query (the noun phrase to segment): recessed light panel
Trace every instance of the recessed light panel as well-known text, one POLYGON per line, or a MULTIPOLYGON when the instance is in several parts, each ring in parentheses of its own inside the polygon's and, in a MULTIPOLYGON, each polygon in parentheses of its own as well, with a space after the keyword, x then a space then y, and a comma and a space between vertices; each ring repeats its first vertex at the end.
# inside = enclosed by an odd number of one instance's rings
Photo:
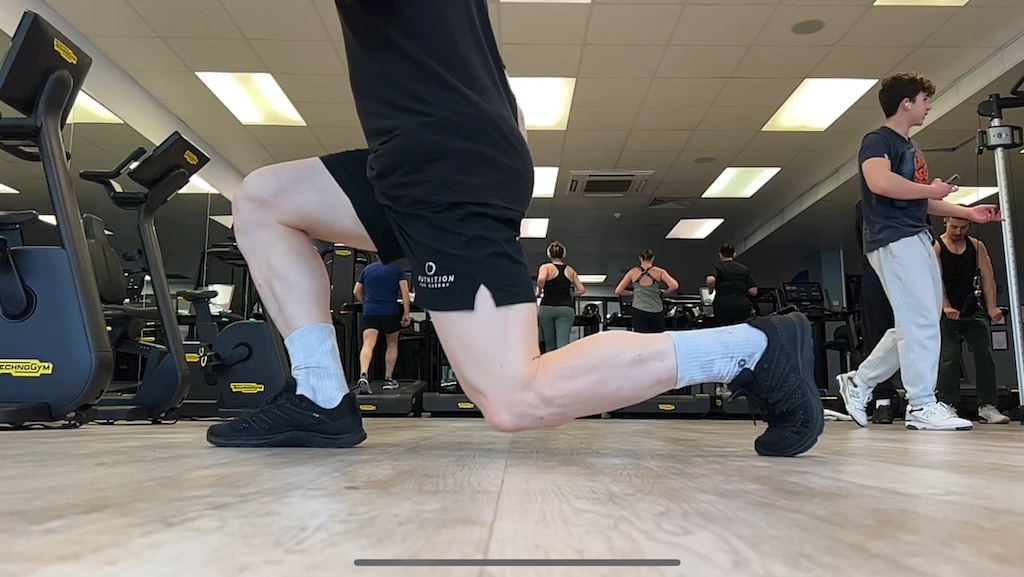
POLYGON ((306 126, 305 122, 292 103, 271 74, 262 73, 196 72, 197 76, 243 125, 292 126, 306 126))
POLYGON ((522 111, 528 130, 566 130, 576 82, 576 78, 544 77, 509 78, 510 86, 522 111))
POLYGON ((521 222, 520 238, 524 239, 531 238, 546 238, 549 221, 549 218, 524 218, 521 222))
POLYGON ((681 219, 665 237, 667 239, 704 239, 708 236, 724 222, 724 219, 718 218, 705 218, 703 219, 681 219))
POLYGON ((804 80, 761 130, 764 131, 815 132, 824 131, 837 120, 877 83, 877 79, 814 78, 804 80))
POLYGON ((701 198, 738 198, 743 199, 751 197, 776 175, 780 172, 781 168, 775 167, 727 167, 703 194, 701 198))

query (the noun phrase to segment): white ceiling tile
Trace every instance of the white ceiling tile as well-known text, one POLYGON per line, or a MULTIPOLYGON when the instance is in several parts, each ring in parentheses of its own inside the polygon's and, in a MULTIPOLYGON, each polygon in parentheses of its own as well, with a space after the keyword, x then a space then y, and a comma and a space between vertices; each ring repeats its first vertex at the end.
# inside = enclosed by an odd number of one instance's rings
POLYGON ((784 150, 745 150, 738 153, 733 161, 730 165, 737 166, 764 167, 784 167, 798 155, 799 150, 790 149, 784 150))
POLYGON ((757 78, 805 78, 829 51, 829 47, 815 46, 789 47, 781 46, 752 46, 743 59, 732 72, 733 76, 757 78))
POLYGON ((701 151, 739 151, 744 149, 757 133, 753 131, 735 130, 703 130, 694 131, 686 146, 686 149, 701 151))
POLYGON ((266 66, 253 49, 250 44, 243 40, 221 39, 167 39, 167 42, 178 56, 193 70, 200 71, 244 72, 261 72, 267 70, 266 66))
POLYGON ((258 146, 259 142, 251 134, 211 93, 202 99, 174 100, 164 100, 163 103, 184 122, 214 146, 229 144, 239 146, 258 146))
POLYGON ((270 71, 276 73, 316 74, 335 75, 344 73, 345 67, 335 50, 330 42, 307 41, 282 41, 260 40, 249 42, 270 71))
POLYGON ((839 42, 840 45, 853 46, 917 46, 941 27, 956 12, 945 8, 899 7, 872 7, 849 31, 839 42))
POLYGON ((208 101, 211 95, 206 86, 191 72, 147 72, 139 71, 132 74, 135 80, 156 97, 161 100, 194 100, 198 99, 208 101))
POLYGON ((812 71, 810 76, 820 78, 832 77, 841 78, 883 78, 894 65, 904 59, 914 49, 910 47, 880 47, 838 46, 833 48, 812 71))
POLYGON ((956 79, 962 76, 987 59, 994 51, 990 48, 919 47, 887 72, 892 73, 899 71, 915 71, 933 79, 956 79))
POLYGON ((785 101, 799 85, 802 80, 796 79, 767 79, 733 78, 727 81, 714 103, 715 106, 741 107, 752 106, 781 106, 785 101))
POLYGON ((620 150, 564 150, 561 160, 561 165, 564 170, 609 170, 614 169, 620 155, 620 150))
POLYGON ((343 36, 340 19, 336 5, 335 0, 314 0, 314 4, 317 9, 328 32, 329 37, 333 40, 342 40, 343 36))
POLYGON ((320 144, 312 130, 308 127, 294 126, 247 126, 250 133, 262 144, 266 147, 272 146, 285 147, 307 147, 316 146, 320 144))
POLYGON ((565 131, 532 130, 528 131, 527 140, 531 148, 544 149, 561 149, 565 141, 565 131))
POLYGON ((718 96, 725 85, 726 80, 715 78, 656 78, 652 82, 644 103, 647 106, 710 106, 718 96))
POLYGON ((274 77, 292 102, 326 103, 350 103, 354 102, 348 77, 343 75, 286 74, 282 73, 275 73, 274 77))
POLYGON ((869 7, 863 4, 857 5, 853 2, 846 1, 842 6, 837 5, 781 6, 777 7, 754 43, 762 45, 806 46, 810 45, 831 46, 844 36, 867 11, 869 7), (825 28, 813 34, 797 35, 792 31, 793 25, 808 20, 819 20, 825 23, 825 28))
POLYGON ((319 157, 323 155, 328 151, 321 145, 312 146, 293 147, 285 146, 265 146, 266 149, 277 162, 286 162, 296 160, 319 157))
POLYGON ((586 39, 587 43, 600 44, 628 44, 633 45, 646 44, 661 45, 667 43, 672 35, 682 10, 682 6, 666 5, 595 5, 591 13, 586 39))
POLYGON ((708 110, 699 127, 702 130, 729 130, 760 131, 777 109, 776 107, 713 107, 708 110))
POLYGON ((189 70, 180 58, 159 38, 96 37, 92 39, 95 44, 123 68, 128 71, 165 71, 172 72, 189 70))
POLYGON ((355 109, 354 103, 338 101, 333 103, 295 102, 295 107, 308 125, 312 126, 337 127, 348 127, 359 131, 361 124, 355 109))
POLYGON ((640 109, 633 126, 634 130, 689 130, 697 128, 700 124, 707 110, 705 107, 657 107, 647 106, 640 109))
POLYGON ((540 4, 502 3, 500 13, 500 29, 502 43, 537 44, 582 44, 585 36, 590 6, 583 4, 540 4))
POLYGON ((560 166, 562 154, 562 149, 540 149, 531 147, 530 152, 535 166, 560 166))
MULTIPOLYGON (((160 35, 170 38, 197 38, 224 39, 241 38, 241 33, 221 3, 208 0, 175 0, 171 2, 164 0, 129 0, 135 9, 160 35)), ((92 3, 76 0, 85 6, 92 3)))
POLYGON ((727 45, 744 46, 753 42, 775 8, 769 5, 761 6, 727 5, 711 4, 692 4, 686 6, 671 39, 671 44, 692 45, 727 45))
POLYGON ((49 0, 47 3, 56 10, 79 31, 89 37, 111 36, 130 37, 156 37, 156 33, 131 7, 125 0, 91 0, 87 2, 82 0, 49 0), (110 14, 117 14, 118 18, 111 18, 110 14))
POLYGON ((650 84, 650 80, 630 79, 592 79, 582 78, 577 81, 574 93, 573 106, 640 106, 646 94, 650 84))
POLYGON ((981 7, 968 5, 954 13, 948 21, 923 42, 923 46, 962 47, 976 48, 981 47, 999 48, 1024 33, 1024 8, 1019 4, 1015 7, 981 7))
POLYGON ((812 133, 758 132, 746 145, 744 150, 759 151, 786 150, 791 150, 798 152, 802 150, 812 143, 817 137, 819 133, 812 133))
POLYGON ((657 73, 657 77, 668 78, 729 78, 748 50, 746 46, 670 46, 666 50, 657 73))
POLYGON ((635 46, 601 45, 588 44, 584 47, 582 62, 579 68, 579 76, 585 78, 648 78, 653 77, 659 65, 664 50, 663 46, 635 46))
POLYGON ((867 132, 879 126, 884 123, 885 119, 877 100, 877 90, 873 90, 869 94, 873 102, 871 107, 854 107, 850 109, 831 126, 827 131, 840 131, 867 132))
POLYGON ((642 151, 672 151, 676 153, 681 151, 692 134, 690 131, 656 130, 635 130, 630 133, 625 145, 625 150, 642 151))
POLYGON ((361 149, 367 146, 363 132, 346 127, 322 126, 312 126, 311 128, 320 143, 329 151, 340 151, 357 149, 361 149))
POLYGON ((579 71, 582 49, 581 45, 547 45, 525 44, 505 44, 502 48, 502 58, 507 68, 507 74, 511 77, 576 77, 579 71))
POLYGON ((267 150, 261 146, 248 145, 244 146, 225 145, 217 147, 218 152, 233 165, 239 169, 243 174, 247 174, 259 168, 276 163, 275 159, 271 156, 267 150))
POLYGON ((651 151, 627 150, 622 152, 615 168, 619 170, 651 170, 655 171, 656 175, 666 173, 674 162, 679 152, 669 151, 651 151))
POLYGON ((568 130, 593 130, 597 129, 616 130, 628 130, 632 128, 639 109, 638 107, 572 106, 568 122, 568 130))
POLYGON ((566 132, 565 145, 565 150, 622 150, 630 131, 590 130, 572 130, 566 132))
POLYGON ((806 148, 806 150, 825 152, 830 152, 848 157, 858 152, 861 142, 866 132, 842 131, 829 130, 818 135, 806 148))
POLYGON ((264 40, 302 40, 309 41, 329 39, 323 16, 309 0, 296 1, 266 0, 220 0, 246 38, 264 40))

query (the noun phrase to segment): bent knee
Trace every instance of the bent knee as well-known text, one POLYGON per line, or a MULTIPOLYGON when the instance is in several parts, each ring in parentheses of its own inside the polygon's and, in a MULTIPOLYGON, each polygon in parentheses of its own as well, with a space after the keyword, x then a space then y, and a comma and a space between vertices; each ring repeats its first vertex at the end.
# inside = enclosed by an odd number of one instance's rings
POLYGON ((511 433, 540 428, 548 426, 546 417, 551 406, 545 388, 538 377, 525 376, 521 377, 512 377, 495 372, 486 380, 475 380, 462 385, 467 392, 476 392, 475 396, 481 399, 476 403, 488 424, 494 429, 502 432, 511 433))
POLYGON ((232 199, 232 213, 237 226, 240 220, 244 222, 262 214, 273 214, 276 204, 280 202, 279 185, 279 177, 275 174, 277 167, 272 165, 255 170, 244 178, 241 186, 232 199))

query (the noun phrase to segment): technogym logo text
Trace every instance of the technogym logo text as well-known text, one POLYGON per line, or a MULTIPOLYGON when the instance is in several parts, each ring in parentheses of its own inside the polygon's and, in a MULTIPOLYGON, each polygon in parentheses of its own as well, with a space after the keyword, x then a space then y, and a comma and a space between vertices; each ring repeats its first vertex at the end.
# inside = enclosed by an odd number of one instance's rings
POLYGON ((450 287, 455 279, 455 274, 447 274, 437 275, 437 264, 433 262, 427 262, 424 267, 424 274, 418 275, 417 280, 418 287, 429 289, 442 289, 450 287))
POLYGON ((38 377, 44 375, 50 375, 53 371, 53 363, 36 360, 10 360, 0 359, 0 375, 9 375, 20 378, 27 377, 38 377))

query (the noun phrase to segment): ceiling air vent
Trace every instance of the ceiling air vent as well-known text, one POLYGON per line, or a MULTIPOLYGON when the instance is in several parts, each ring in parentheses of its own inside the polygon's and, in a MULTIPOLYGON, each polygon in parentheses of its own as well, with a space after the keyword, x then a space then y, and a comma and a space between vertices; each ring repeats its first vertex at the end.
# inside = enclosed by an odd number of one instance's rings
POLYGON ((580 171, 571 171, 567 191, 568 196, 581 196, 593 198, 612 198, 636 195, 642 192, 654 171, 602 172, 580 171))
POLYGON ((651 200, 647 208, 656 209, 689 209, 698 199, 694 197, 656 197, 651 200))

